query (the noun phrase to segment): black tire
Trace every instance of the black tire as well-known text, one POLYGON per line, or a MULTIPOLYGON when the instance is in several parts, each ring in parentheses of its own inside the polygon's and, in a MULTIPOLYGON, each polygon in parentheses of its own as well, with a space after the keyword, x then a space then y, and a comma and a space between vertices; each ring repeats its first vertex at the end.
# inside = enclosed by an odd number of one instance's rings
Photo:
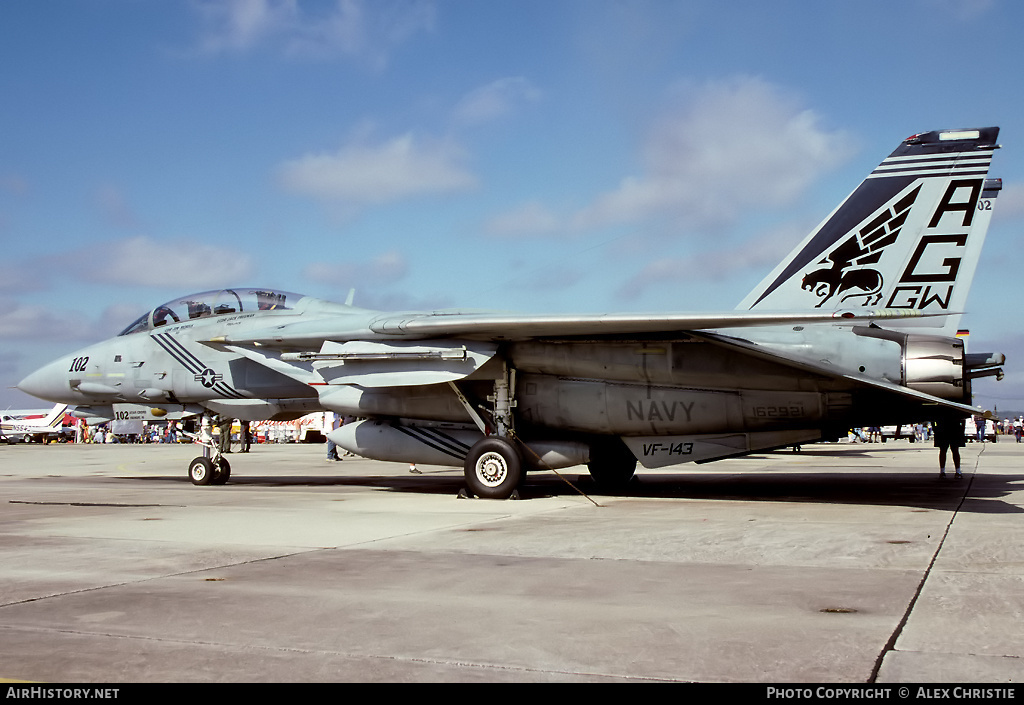
POLYGON ((522 463, 518 451, 512 443, 500 437, 487 437, 477 442, 471 449, 465 460, 464 469, 465 477, 469 491, 477 497, 493 499, 508 499, 515 491, 523 478, 522 463))
POLYGON ((623 442, 616 437, 596 442, 591 445, 591 459, 587 466, 593 480, 603 489, 609 491, 619 491, 625 488, 634 477, 637 464, 637 459, 623 442))
POLYGON ((210 484, 217 485, 223 485, 227 483, 230 477, 231 471, 230 464, 226 458, 220 457, 215 464, 213 470, 213 478, 210 484))
POLYGON ((190 463, 188 469, 189 478, 194 485, 204 486, 212 483, 215 477, 214 466, 213 462, 209 458, 201 457, 196 457, 190 463))

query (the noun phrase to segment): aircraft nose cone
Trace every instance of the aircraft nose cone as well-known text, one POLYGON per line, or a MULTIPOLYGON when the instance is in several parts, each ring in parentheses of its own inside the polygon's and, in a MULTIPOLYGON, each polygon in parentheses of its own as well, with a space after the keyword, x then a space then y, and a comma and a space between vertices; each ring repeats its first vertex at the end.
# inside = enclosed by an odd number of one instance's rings
POLYGON ((37 370, 26 377, 17 384, 18 389, 26 393, 41 399, 57 402, 66 400, 70 390, 66 374, 66 369, 54 362, 37 370))

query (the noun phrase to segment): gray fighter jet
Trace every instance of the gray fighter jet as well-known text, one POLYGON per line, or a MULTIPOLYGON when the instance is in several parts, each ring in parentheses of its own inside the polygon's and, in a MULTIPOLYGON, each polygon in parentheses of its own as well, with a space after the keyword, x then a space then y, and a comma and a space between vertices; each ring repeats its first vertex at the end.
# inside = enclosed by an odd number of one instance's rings
MULTIPOLYGON (((255 420, 292 418, 319 409, 357 418, 329 435, 339 446, 371 459, 463 466, 470 494, 502 499, 513 496, 528 470, 587 464, 594 479, 614 488, 632 479, 638 461, 646 468, 712 460, 842 436, 850 427, 899 424, 970 415, 972 378, 1001 374, 1001 354, 967 354, 956 332, 1001 182, 986 178, 999 131, 997 127, 924 132, 904 140, 734 311, 711 313, 600 315, 519 315, 472 312, 379 312, 271 289, 234 288, 186 296, 145 313, 118 336, 63 357, 28 376, 18 387, 42 399, 76 405, 78 415, 107 418, 172 418, 193 414, 255 420)), ((223 458, 206 452, 188 466, 195 484, 224 483, 231 469, 223 458)))

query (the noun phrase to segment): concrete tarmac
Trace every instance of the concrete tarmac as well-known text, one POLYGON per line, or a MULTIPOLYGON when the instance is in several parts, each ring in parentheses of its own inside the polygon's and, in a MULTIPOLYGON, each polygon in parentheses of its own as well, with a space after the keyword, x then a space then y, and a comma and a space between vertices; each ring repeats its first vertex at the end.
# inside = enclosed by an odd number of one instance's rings
POLYGON ((355 459, 327 463, 323 445, 269 445, 231 456, 233 480, 223 487, 195 487, 186 479, 186 463, 198 453, 190 445, 0 445, 0 679, 76 683, 408 681, 643 681, 796 683, 1004 683, 1024 680, 1024 445, 1005 440, 963 448, 964 480, 937 479, 937 451, 927 443, 824 444, 708 464, 641 472, 625 494, 599 496, 582 467, 562 473, 530 474, 519 501, 458 500, 462 471, 355 459))

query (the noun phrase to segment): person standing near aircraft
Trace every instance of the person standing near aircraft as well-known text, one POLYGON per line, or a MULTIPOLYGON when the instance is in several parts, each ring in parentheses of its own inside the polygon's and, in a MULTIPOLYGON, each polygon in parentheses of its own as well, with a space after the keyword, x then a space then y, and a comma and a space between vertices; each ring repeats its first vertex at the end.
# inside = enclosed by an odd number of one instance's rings
POLYGON ((946 477, 945 471, 947 450, 951 450, 952 457, 955 469, 955 475, 957 479, 962 478, 960 453, 959 448, 965 446, 965 419, 945 419, 935 422, 933 435, 935 447, 939 448, 940 479, 946 477))
MULTIPOLYGON (((328 431, 327 438, 327 461, 341 461, 343 458, 338 455, 336 443, 330 438, 330 434, 328 431)), ((329 425, 331 431, 335 430, 341 426, 340 417, 338 414, 331 412, 325 412, 325 416, 330 416, 331 418, 329 425)))
POLYGON ((218 426, 219 431, 218 448, 221 453, 230 453, 231 433, 231 428, 233 423, 233 419, 225 417, 221 417, 218 426))
POLYGON ((250 421, 248 420, 240 420, 241 432, 241 444, 240 453, 248 453, 250 449, 252 436, 251 434, 250 421))

